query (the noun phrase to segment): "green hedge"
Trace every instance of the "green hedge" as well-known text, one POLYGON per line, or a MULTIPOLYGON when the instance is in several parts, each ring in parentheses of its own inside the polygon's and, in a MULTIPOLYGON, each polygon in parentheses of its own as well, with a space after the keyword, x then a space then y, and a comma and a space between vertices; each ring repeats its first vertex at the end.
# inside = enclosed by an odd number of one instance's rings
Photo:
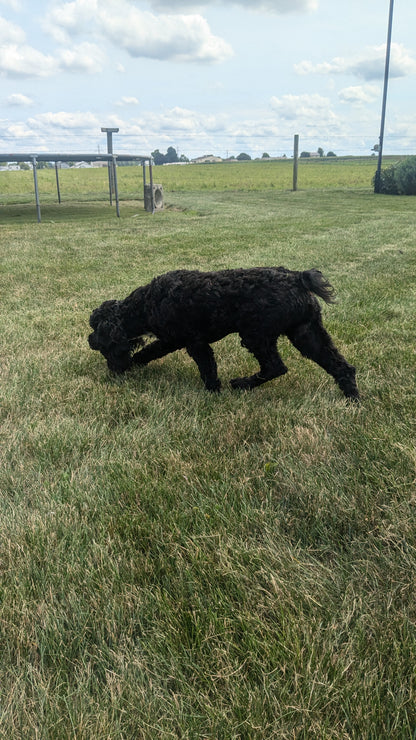
MULTIPOLYGON (((410 156, 400 162, 382 170, 381 171, 378 191, 381 193, 395 195, 416 195, 416 156, 410 156)), ((374 185, 377 175, 377 173, 372 180, 374 185)))

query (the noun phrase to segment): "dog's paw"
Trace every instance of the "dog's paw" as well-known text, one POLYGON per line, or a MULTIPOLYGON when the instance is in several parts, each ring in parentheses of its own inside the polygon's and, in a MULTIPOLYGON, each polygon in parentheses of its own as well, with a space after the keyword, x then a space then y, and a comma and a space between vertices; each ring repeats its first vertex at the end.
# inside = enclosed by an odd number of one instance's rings
POLYGON ((230 380, 230 384, 233 389, 247 390, 251 390, 253 386, 252 387, 251 379, 248 377, 237 377, 239 378, 234 378, 230 380))
POLYGON ((214 381, 209 381, 205 382, 205 386, 208 391, 214 393, 219 393, 221 389, 221 381, 218 379, 214 381))
POLYGON ((135 365, 143 366, 147 364, 147 363, 148 362, 141 357, 142 352, 140 351, 135 353, 132 357, 132 363, 135 365))
POLYGON ((347 401, 354 404, 359 405, 361 404, 361 399, 358 391, 354 391, 354 392, 346 394, 345 395, 347 401))

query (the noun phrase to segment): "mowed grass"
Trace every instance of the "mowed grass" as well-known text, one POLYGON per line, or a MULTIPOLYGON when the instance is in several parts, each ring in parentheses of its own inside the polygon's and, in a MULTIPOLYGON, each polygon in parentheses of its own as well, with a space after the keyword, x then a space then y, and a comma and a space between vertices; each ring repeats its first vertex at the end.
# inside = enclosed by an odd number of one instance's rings
POLYGON ((188 172, 190 167, 160 169, 166 208, 152 216, 134 201, 123 201, 120 220, 106 203, 88 202, 46 203, 37 225, 32 204, 3 206, 0 213, 1 286, 0 655, 0 736, 6 738, 146 740, 174 738, 227 740, 279 738, 415 738, 416 601, 415 300, 415 199, 372 195, 371 186, 304 189, 225 187, 167 186, 167 171, 188 172), (87 348, 88 316, 106 298, 120 298, 161 271, 182 267, 206 269, 281 263, 294 269, 320 268, 337 289, 338 303, 323 307, 324 321, 341 351, 356 366, 362 406, 348 404, 330 377, 281 340, 281 351, 290 373, 252 393, 231 392, 227 379, 255 369, 254 360, 232 335, 214 345, 224 390, 214 397, 204 390, 195 365, 183 351, 116 379, 109 375, 102 357, 87 348))

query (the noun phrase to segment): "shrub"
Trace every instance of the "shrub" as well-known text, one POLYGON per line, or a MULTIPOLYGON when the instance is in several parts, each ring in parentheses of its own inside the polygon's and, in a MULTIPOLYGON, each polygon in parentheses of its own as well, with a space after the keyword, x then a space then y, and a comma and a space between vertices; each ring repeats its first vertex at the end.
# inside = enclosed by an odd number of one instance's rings
MULTIPOLYGON (((410 156, 400 162, 381 170, 378 192, 385 194, 412 195, 416 195, 416 156, 410 156)), ((377 172, 373 179, 373 185, 376 182, 377 172)))
MULTIPOLYGON (((396 165, 391 165, 391 166, 380 171, 379 180, 378 192, 384 194, 399 194, 398 187, 397 187, 395 171, 396 169, 396 165)), ((377 171, 373 178, 373 185, 376 185, 377 171)))
POLYGON ((405 195, 416 195, 416 156, 405 158, 396 168, 396 179, 399 193, 405 195))

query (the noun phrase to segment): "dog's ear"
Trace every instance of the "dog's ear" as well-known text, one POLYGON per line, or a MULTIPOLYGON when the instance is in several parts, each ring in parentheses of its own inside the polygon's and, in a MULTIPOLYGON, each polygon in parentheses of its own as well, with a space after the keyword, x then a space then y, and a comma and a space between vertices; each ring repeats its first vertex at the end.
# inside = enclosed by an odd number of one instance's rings
POLYGON ((118 308, 119 302, 116 300, 109 300, 104 302, 97 308, 93 310, 90 317, 89 322, 92 329, 96 330, 101 322, 105 320, 113 320, 117 318, 119 313, 118 308))
POLYGON ((107 349, 118 347, 120 351, 125 351, 129 345, 127 336, 120 321, 114 317, 110 320, 106 320, 100 321, 95 331, 97 336, 97 340, 100 346, 107 349))
POLYGON ((128 345, 128 341, 127 336, 121 322, 118 320, 114 322, 108 322, 109 326, 108 330, 109 334, 112 344, 116 345, 124 349, 124 345, 128 345))

